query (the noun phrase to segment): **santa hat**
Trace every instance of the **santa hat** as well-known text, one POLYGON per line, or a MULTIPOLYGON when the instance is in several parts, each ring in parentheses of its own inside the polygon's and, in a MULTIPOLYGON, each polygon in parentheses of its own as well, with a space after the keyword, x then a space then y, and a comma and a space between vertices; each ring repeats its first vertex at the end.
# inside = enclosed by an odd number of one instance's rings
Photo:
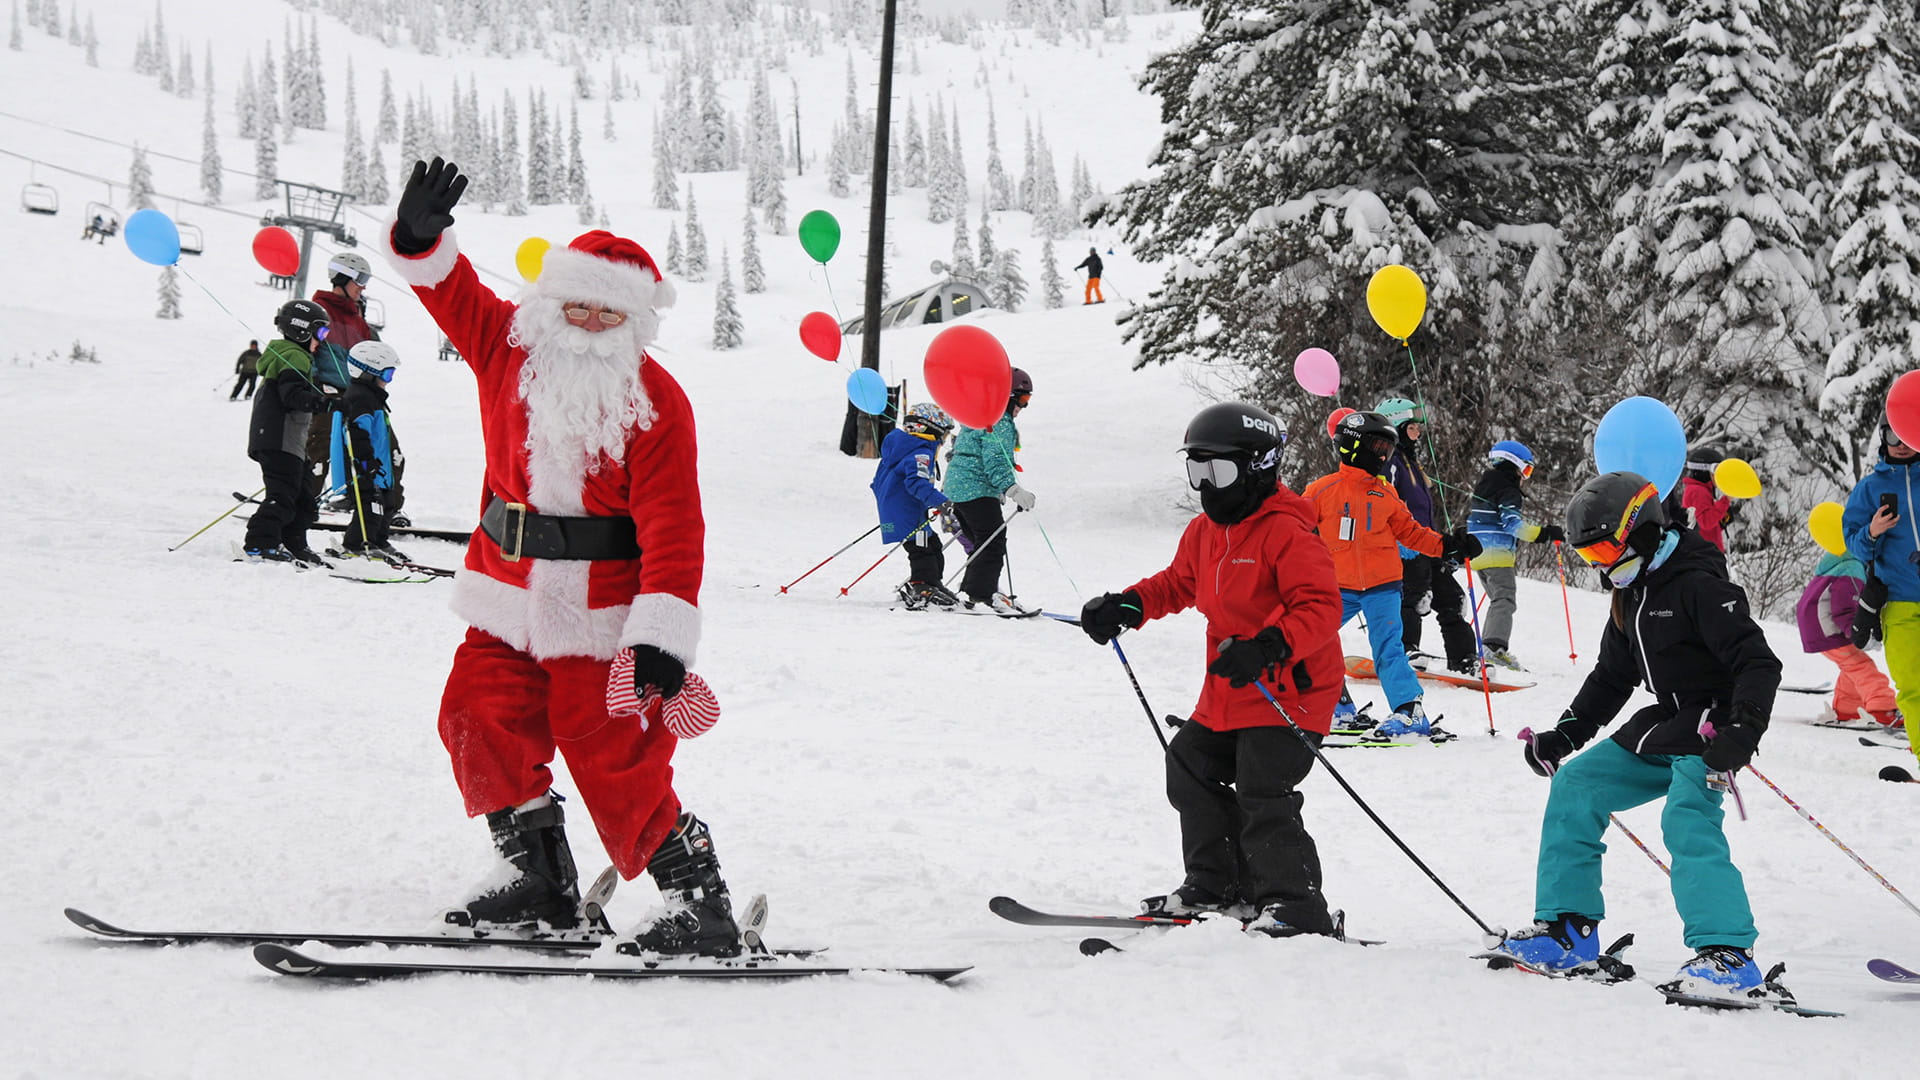
POLYGON ((653 257, 636 242, 602 230, 593 230, 574 239, 565 249, 553 248, 546 253, 536 285, 541 294, 558 300, 588 303, 627 313, 671 307, 676 295, 672 285, 664 280, 653 257))

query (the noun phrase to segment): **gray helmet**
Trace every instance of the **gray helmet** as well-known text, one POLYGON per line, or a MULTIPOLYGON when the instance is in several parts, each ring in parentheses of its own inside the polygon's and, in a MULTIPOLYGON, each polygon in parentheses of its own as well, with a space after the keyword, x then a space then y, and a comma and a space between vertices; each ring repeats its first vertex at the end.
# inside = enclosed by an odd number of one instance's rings
POLYGON ((343 277, 365 286, 372 278, 371 267, 367 259, 357 253, 349 252, 342 252, 333 256, 326 266, 331 281, 343 277))

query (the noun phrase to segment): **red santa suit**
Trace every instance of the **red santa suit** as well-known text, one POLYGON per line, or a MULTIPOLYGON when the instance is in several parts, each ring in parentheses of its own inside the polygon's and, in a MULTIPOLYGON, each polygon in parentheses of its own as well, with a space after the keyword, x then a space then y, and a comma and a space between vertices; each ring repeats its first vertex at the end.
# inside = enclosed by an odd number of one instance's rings
POLYGON ((547 253, 541 275, 513 304, 483 286, 450 230, 427 253, 409 257, 392 250, 388 228, 386 254, 476 375, 486 455, 482 511, 496 499, 547 516, 630 519, 641 557, 585 560, 512 557, 482 529, 476 529, 454 583, 453 608, 471 627, 456 653, 438 724, 469 814, 476 816, 527 802, 549 791, 553 751, 561 752, 614 865, 627 879, 637 876, 672 828, 681 808, 671 784, 675 739, 661 719, 657 695, 642 716, 610 716, 607 702, 610 661, 632 645, 652 645, 692 667, 696 657, 704 536, 691 406, 677 382, 644 351, 674 293, 642 247, 600 230, 547 253), (595 397, 567 387, 592 359, 559 346, 564 303, 587 303, 626 314, 632 369, 617 355, 595 370, 624 380, 624 388, 595 397))

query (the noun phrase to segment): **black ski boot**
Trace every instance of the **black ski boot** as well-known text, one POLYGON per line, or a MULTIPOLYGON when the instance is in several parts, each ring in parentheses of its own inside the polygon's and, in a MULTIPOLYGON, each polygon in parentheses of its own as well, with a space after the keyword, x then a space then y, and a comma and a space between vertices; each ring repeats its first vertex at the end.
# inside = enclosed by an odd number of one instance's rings
POLYGON ((576 869, 564 831, 564 815, 557 797, 546 807, 523 811, 509 808, 486 815, 497 852, 518 873, 512 880, 490 887, 460 908, 446 912, 446 922, 451 926, 519 930, 572 930, 582 924, 576 869))
POLYGON ((666 902, 667 911, 653 922, 636 930, 630 943, 642 952, 671 955, 736 956, 743 950, 741 935, 732 913, 729 892, 722 877, 707 825, 689 812, 682 812, 674 830, 653 855, 647 868, 666 902))

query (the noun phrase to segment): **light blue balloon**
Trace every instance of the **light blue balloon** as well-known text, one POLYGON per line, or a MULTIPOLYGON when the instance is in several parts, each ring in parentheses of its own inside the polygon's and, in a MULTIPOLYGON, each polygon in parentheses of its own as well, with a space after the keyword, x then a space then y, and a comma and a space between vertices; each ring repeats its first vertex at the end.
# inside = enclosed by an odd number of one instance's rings
POLYGON ((173 219, 157 209, 148 208, 135 211, 125 223, 122 230, 127 247, 138 258, 153 265, 169 266, 177 263, 181 253, 179 233, 173 219))
POLYGON ((1639 474, 1657 486, 1661 498, 1667 496, 1681 477, 1686 461, 1687 441, 1683 427, 1674 412, 1660 400, 1644 396, 1636 396, 1621 401, 1607 411, 1598 425, 1594 441, 1594 459, 1599 472, 1627 471, 1639 474))
POLYGON ((871 415, 880 415, 886 411, 888 404, 888 388, 877 370, 862 367, 851 374, 847 382, 847 396, 856 408, 871 415))

